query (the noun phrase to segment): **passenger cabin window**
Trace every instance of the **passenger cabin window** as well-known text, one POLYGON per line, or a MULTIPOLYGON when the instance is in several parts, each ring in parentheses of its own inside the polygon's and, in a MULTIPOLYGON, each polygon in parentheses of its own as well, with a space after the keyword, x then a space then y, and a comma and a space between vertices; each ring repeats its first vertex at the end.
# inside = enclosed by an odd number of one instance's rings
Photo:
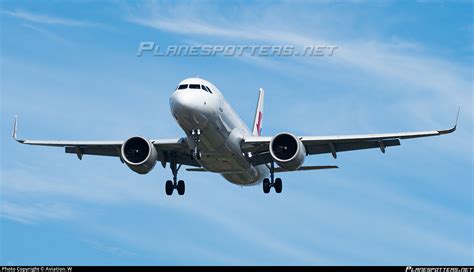
POLYGON ((182 84, 184 85, 179 85, 178 89, 184 89, 188 88, 188 84, 182 84))
POLYGON ((198 84, 190 84, 189 87, 191 89, 200 89, 200 85, 198 84))

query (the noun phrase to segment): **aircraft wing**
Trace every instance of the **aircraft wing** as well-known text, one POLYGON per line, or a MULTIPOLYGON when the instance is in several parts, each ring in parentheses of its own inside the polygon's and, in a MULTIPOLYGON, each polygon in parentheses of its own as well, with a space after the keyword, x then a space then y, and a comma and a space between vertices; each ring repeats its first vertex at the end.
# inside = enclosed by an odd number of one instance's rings
MULTIPOLYGON (((46 140, 29 140, 17 139, 17 118, 15 117, 13 132, 12 137, 18 142, 22 144, 33 145, 57 147, 64 147, 66 153, 76 154, 79 159, 82 159, 82 155, 90 155, 109 156, 121 158, 121 147, 125 140, 111 141, 62 141, 60 140, 56 141, 46 140)), ((171 156, 167 155, 173 151, 177 154, 176 159, 178 164, 193 166, 200 166, 194 158, 190 154, 188 145, 185 138, 177 138, 175 139, 168 139, 150 140, 158 152, 158 159, 163 165, 167 162, 170 162, 171 156)))
MULTIPOLYGON (((302 142, 306 149, 307 155, 321 154, 328 153, 337 159, 337 153, 341 152, 366 149, 375 148, 379 148, 384 154, 387 147, 396 146, 400 145, 400 140, 407 139, 433 136, 437 136, 454 132, 457 126, 457 118, 456 123, 452 128, 444 130, 423 131, 413 132, 390 133, 380 134, 350 135, 322 136, 302 136, 298 137, 302 142)), ((272 159, 269 150, 269 145, 272 137, 264 137, 253 136, 249 137, 245 137, 242 143, 242 151, 246 153, 248 152, 252 153, 251 161, 253 165, 258 165, 272 162, 272 159)))

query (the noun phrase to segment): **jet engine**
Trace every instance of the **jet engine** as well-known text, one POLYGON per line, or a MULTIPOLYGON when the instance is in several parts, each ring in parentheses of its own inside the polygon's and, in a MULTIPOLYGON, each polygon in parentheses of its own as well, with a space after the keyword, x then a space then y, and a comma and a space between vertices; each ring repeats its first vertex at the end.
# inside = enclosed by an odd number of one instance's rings
POLYGON ((135 172, 141 174, 146 174, 152 170, 155 165, 157 161, 157 151, 154 146, 150 141, 138 136, 130 138, 124 142, 121 148, 121 154, 122 158, 129 168, 135 172))
POLYGON ((306 155, 306 151, 305 147, 300 139, 289 133, 280 133, 273 137, 270 143, 269 147, 270 153, 272 157, 279 166, 287 170, 296 170, 303 164, 306 155))

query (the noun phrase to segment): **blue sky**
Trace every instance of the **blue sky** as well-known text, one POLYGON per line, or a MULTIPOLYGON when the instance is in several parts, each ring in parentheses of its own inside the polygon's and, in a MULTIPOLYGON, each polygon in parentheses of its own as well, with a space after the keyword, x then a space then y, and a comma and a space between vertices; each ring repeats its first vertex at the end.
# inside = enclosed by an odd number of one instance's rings
POLYGON ((12 265, 55 264, 132 264, 139 265, 184 264, 266 264, 355 265, 474 264, 472 92, 473 88, 473 5, 467 1, 422 3, 382 1, 361 1, 334 3, 329 1, 197 2, 2 1, 0 6, 1 40, 1 112, 0 263, 12 265), (251 124, 259 86, 266 89, 264 135, 287 131, 300 135, 356 134, 440 129, 452 126, 458 105, 462 107, 458 132, 448 136, 409 140, 383 154, 377 150, 341 153, 335 161, 330 155, 307 157, 306 165, 335 164, 341 168, 336 170, 280 174, 284 182, 283 194, 264 195, 260 186, 242 188, 229 183, 217 174, 180 172, 180 177, 186 180, 186 196, 166 197, 163 183, 172 173, 158 165, 148 176, 137 175, 114 158, 85 156, 82 161, 60 149, 17 145, 10 137, 13 115, 19 114, 19 137, 38 139, 121 140, 134 135, 143 135, 150 138, 172 138, 184 135, 170 114, 168 99, 179 80, 196 75, 214 82, 247 124, 251 124), (289 45, 301 46, 319 44, 339 46, 332 57, 171 57, 135 56, 140 41, 153 41, 161 45, 289 45))

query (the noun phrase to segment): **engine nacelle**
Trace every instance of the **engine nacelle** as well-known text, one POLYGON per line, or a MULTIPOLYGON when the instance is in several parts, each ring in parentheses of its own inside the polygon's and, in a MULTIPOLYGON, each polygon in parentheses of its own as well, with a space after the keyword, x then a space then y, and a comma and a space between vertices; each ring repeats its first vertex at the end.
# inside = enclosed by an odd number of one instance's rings
POLYGON ((303 164, 306 155, 306 151, 305 147, 300 139, 289 133, 280 133, 272 138, 270 142, 269 149, 272 157, 279 166, 287 170, 296 170, 303 164))
POLYGON ((157 151, 154 146, 150 141, 138 136, 130 138, 124 142, 121 148, 121 154, 122 158, 129 168, 135 172, 141 174, 146 174, 152 170, 155 165, 157 161, 157 151))

